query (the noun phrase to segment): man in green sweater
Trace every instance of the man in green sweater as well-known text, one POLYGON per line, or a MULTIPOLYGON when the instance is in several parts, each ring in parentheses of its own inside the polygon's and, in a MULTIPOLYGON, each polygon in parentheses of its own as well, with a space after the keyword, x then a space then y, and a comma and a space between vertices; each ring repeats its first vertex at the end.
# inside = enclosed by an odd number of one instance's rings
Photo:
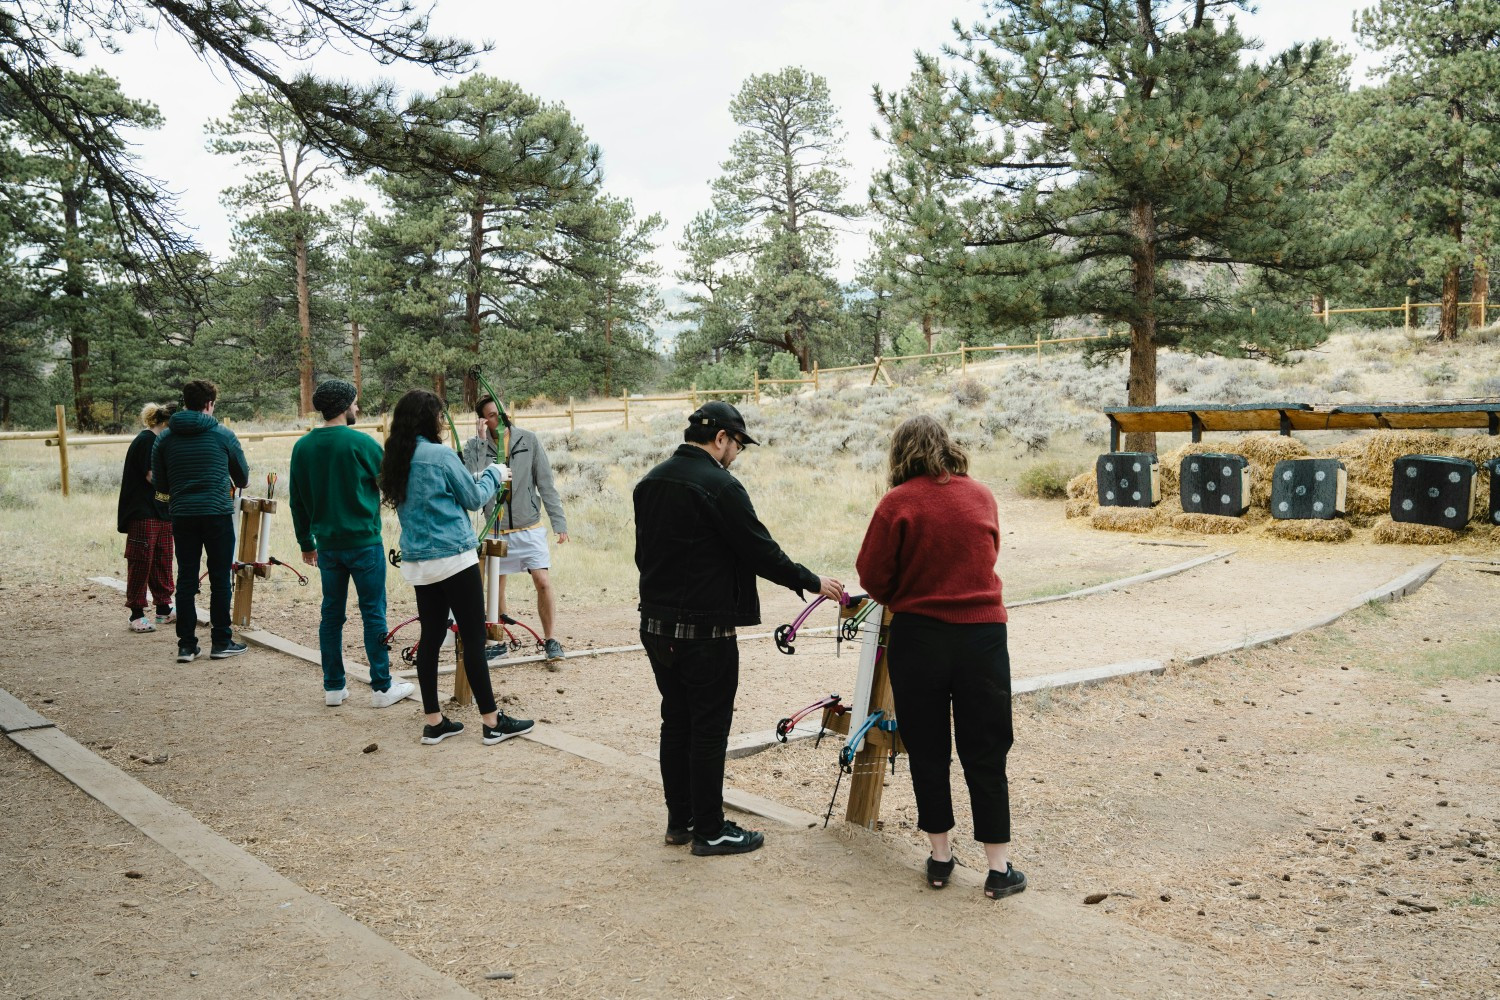
POLYGON ((312 401, 326 422, 295 442, 290 459, 290 502, 294 528, 304 563, 319 568, 323 592, 319 636, 321 661, 324 674, 325 705, 336 708, 349 697, 342 649, 349 580, 355 584, 363 626, 364 643, 370 671, 372 707, 381 708, 397 704, 415 692, 411 682, 391 683, 389 652, 384 642, 386 627, 385 559, 382 541, 378 479, 383 456, 382 448, 369 436, 351 428, 358 416, 355 386, 344 379, 328 379, 319 384, 312 401))

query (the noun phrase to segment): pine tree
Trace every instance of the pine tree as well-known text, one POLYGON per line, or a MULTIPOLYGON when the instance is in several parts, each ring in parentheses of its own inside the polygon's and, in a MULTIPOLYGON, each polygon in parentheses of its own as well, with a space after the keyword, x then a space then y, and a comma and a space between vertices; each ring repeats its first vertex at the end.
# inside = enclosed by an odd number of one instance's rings
MULTIPOLYGON (((1362 252, 1357 240, 1310 225, 1303 160, 1315 151, 1314 136, 1293 111, 1298 88, 1322 54, 1318 47, 1296 48, 1259 64, 1244 58, 1252 48, 1230 15, 1249 6, 1239 0, 1201 0, 1186 7, 1157 0, 1102 0, 1088 5, 1007 0, 992 4, 990 20, 959 31, 953 70, 919 55, 919 76, 939 81, 946 104, 932 109, 929 101, 888 111, 883 131, 945 178, 965 185, 961 198, 940 198, 944 217, 910 235, 910 252, 930 263, 952 309, 967 311, 971 322, 1001 325, 1089 316, 1109 329, 1128 324, 1130 334, 1107 342, 1106 352, 1129 352, 1127 398, 1132 406, 1156 403, 1156 354, 1163 345, 1198 352, 1280 359, 1289 350, 1314 344, 1322 333, 1294 300, 1329 264, 1362 252), (1237 295, 1242 272, 1263 278, 1258 301, 1237 295), (1228 271, 1230 280, 1203 280, 1217 270, 1228 271)), ((1130 447, 1152 447, 1149 434, 1128 441, 1130 447)))
POLYGON ((1354 175, 1345 196, 1354 211, 1374 211, 1385 219, 1405 267, 1440 289, 1439 339, 1457 337, 1461 276, 1472 266, 1475 294, 1487 295, 1488 283, 1483 258, 1500 231, 1500 119, 1500 6, 1490 0, 1383 0, 1361 14, 1357 25, 1364 41, 1391 54, 1382 68, 1386 75, 1382 84, 1361 93, 1340 144, 1354 175))

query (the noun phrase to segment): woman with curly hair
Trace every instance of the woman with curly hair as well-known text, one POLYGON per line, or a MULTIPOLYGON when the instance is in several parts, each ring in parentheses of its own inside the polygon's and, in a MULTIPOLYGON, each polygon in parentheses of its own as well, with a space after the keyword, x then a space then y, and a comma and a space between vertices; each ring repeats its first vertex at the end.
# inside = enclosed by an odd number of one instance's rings
POLYGON ((482 743, 493 745, 530 730, 534 723, 498 713, 485 655, 486 617, 476 538, 469 512, 480 509, 509 477, 505 465, 491 464, 477 474, 468 473, 455 450, 442 444, 442 403, 434 393, 413 389, 397 401, 379 475, 384 502, 396 510, 401 526, 401 575, 414 586, 420 624, 416 666, 426 720, 421 741, 432 746, 462 731, 464 726, 440 713, 437 683, 437 663, 451 615, 463 645, 463 665, 482 718, 482 743))
POLYGON ((127 563, 126 603, 130 612, 129 629, 134 632, 149 633, 176 620, 172 605, 174 592, 173 571, 174 547, 171 523, 155 502, 155 490, 151 482, 151 457, 156 441, 177 409, 176 404, 147 403, 139 414, 143 428, 132 441, 125 457, 117 511, 117 531, 126 535, 125 552, 127 563), (155 607, 155 621, 146 616, 148 584, 155 607))
POLYGON ((971 798, 975 839, 982 844, 989 864, 984 894, 995 900, 1025 890, 1027 878, 1010 864, 1010 814, 1006 760, 1013 742, 1010 669, 1001 581, 994 570, 1000 547, 997 504, 990 490, 968 476, 968 457, 936 419, 922 414, 904 421, 893 433, 889 456, 891 488, 877 506, 856 562, 862 586, 892 613, 886 652, 897 724, 908 754, 920 829, 928 834, 932 852, 926 867, 927 883, 936 890, 945 887, 952 873, 951 831, 955 824, 949 780, 952 747, 955 742, 971 798))

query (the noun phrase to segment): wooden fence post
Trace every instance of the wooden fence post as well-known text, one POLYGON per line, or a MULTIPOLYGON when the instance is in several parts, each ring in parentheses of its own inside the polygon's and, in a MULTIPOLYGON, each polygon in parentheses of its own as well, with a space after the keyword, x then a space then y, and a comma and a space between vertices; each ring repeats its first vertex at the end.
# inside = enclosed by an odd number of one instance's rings
POLYGON ((1325 299, 1325 307, 1323 313, 1323 320, 1325 328, 1329 325, 1331 313, 1331 300, 1325 299))
POLYGON ((753 373, 753 399, 756 404, 760 404, 760 381, 758 371, 753 373))
POLYGON ((967 364, 966 343, 961 341, 959 351, 961 362, 961 371, 965 376, 967 372, 967 364))
POLYGON ((575 401, 574 397, 570 395, 568 403, 568 412, 570 432, 576 430, 575 417, 575 401))
POLYGON ((383 413, 381 417, 379 429, 380 438, 383 448, 387 442, 389 430, 389 413, 383 413))
POLYGON ((1409 293, 1405 296, 1404 311, 1404 326, 1406 331, 1409 332, 1411 328, 1411 298, 1409 293))
POLYGON ((870 384, 873 387, 878 379, 882 360, 881 356, 876 356, 870 384))
POLYGON ((66 426, 66 413, 64 405, 58 404, 55 408, 56 421, 58 434, 58 443, 60 466, 60 481, 62 495, 67 498, 70 494, 69 471, 67 449, 66 426))
POLYGON ((628 391, 622 391, 622 399, 624 415, 624 429, 628 430, 630 425, 630 404, 628 395, 628 391))
POLYGON ((1035 348, 1037 357, 1040 360, 1042 356, 1042 340, 1039 332, 1036 336, 1035 348))
POLYGON ((691 402, 694 410, 699 409, 698 396, 696 388, 696 382, 692 382, 690 386, 691 402))
POLYGON ((819 391, 820 387, 819 378, 819 366, 818 362, 814 361, 813 366, 813 383, 815 392, 819 391))

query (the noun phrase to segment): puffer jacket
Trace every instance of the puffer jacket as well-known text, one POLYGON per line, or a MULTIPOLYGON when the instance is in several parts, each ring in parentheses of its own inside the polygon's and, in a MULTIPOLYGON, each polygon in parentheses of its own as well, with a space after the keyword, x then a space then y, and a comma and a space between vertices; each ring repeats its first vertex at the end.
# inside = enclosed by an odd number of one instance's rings
POLYGON ((204 412, 184 409, 172 414, 166 430, 156 439, 151 461, 156 500, 168 505, 172 517, 233 515, 232 486, 245 487, 248 483, 249 468, 237 437, 211 415, 204 412))

